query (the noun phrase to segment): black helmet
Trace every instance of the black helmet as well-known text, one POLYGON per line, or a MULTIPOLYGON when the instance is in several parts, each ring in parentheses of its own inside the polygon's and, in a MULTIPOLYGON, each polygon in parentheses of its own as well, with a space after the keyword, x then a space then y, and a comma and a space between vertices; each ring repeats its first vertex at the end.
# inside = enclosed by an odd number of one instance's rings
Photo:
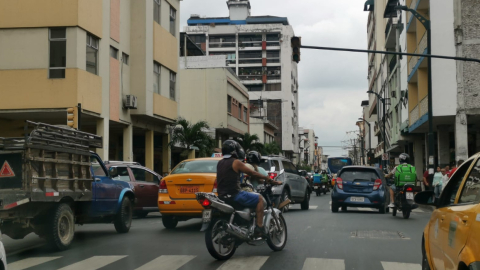
POLYGON ((404 153, 403 153, 401 155, 400 153, 399 160, 400 164, 408 164, 410 161, 410 156, 408 154, 404 153))
POLYGON ((231 156, 241 160, 244 160, 245 158, 245 153, 243 149, 239 143, 233 140, 227 140, 223 143, 222 148, 222 155, 227 158, 231 156))
POLYGON ((260 164, 261 162, 261 158, 260 154, 256 151, 250 151, 247 155, 247 163, 254 164, 260 164))

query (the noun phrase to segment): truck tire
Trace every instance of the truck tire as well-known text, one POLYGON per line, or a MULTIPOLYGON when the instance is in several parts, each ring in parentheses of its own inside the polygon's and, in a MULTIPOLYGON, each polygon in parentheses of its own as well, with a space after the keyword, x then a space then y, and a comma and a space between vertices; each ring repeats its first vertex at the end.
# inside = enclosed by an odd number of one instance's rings
POLYGON ((133 213, 132 204, 129 198, 128 197, 124 197, 121 204, 120 209, 115 218, 114 223, 115 228, 118 233, 125 233, 129 232, 131 226, 132 218, 133 213))
POLYGON ((52 248, 56 250, 61 251, 68 249, 74 237, 75 225, 73 212, 69 205, 64 203, 59 203, 52 211, 48 221, 48 224, 45 229, 45 237, 47 241, 52 248))

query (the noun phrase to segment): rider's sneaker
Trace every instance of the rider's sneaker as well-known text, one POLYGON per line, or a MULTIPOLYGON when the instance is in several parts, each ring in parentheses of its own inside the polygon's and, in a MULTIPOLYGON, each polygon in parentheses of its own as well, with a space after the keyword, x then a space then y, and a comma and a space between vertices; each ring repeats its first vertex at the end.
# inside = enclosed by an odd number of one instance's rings
POLYGON ((392 203, 391 202, 388 206, 388 208, 393 208, 396 206, 392 203))
POLYGON ((266 236, 267 234, 265 230, 265 227, 262 227, 256 226, 254 230, 254 234, 257 238, 258 237, 266 236))

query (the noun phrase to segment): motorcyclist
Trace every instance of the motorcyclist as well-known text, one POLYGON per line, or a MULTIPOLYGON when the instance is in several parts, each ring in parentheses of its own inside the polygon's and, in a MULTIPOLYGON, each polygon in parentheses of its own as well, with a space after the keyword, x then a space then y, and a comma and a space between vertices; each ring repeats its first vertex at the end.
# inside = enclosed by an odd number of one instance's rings
POLYGON ((232 201, 246 207, 256 209, 257 225, 254 233, 266 235, 267 233, 263 225, 264 209, 264 205, 263 200, 259 194, 242 191, 240 185, 240 173, 247 174, 255 178, 264 180, 268 183, 277 184, 281 184, 280 182, 274 181, 269 177, 250 169, 242 162, 245 157, 245 153, 242 147, 235 140, 228 140, 223 143, 222 148, 223 159, 218 162, 217 169, 217 189, 219 198, 227 202, 232 201))
POLYGON ((412 167, 414 172, 415 171, 415 167, 414 167, 409 164, 410 160, 409 154, 403 153, 399 155, 399 159, 400 165, 396 166, 392 172, 392 173, 388 174, 388 176, 390 176, 394 173, 394 182, 390 187, 390 199, 391 203, 387 206, 390 208, 394 208, 395 206, 395 196, 394 194, 396 190, 396 185, 403 171, 399 170, 399 166, 406 165, 408 165, 412 167))
POLYGON ((327 173, 326 170, 322 170, 321 174, 322 182, 323 183, 328 183, 329 178, 327 173))
MULTIPOLYGON (((246 166, 255 171, 263 175, 264 176, 268 176, 268 174, 265 170, 265 169, 259 166, 261 163, 261 155, 256 151, 250 151, 247 155, 247 162, 246 166)), ((254 189, 260 184, 266 182, 262 179, 256 178, 258 177, 251 176, 249 180, 254 189)))

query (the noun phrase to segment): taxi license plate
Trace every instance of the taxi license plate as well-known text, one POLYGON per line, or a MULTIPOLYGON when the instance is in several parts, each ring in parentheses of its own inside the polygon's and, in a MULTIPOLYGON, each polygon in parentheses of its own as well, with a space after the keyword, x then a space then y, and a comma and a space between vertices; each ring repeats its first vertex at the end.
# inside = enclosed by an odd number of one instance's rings
POLYGON ((203 223, 207 223, 211 221, 211 216, 212 210, 210 209, 204 209, 202 215, 202 219, 203 223))
POLYGON ((318 186, 314 186, 314 189, 318 189, 318 186))
POLYGON ((350 200, 352 202, 364 202, 364 197, 351 197, 350 200))
POLYGON ((199 192, 199 186, 181 186, 180 189, 180 193, 185 194, 191 194, 199 192))
POLYGON ((414 194, 411 192, 407 192, 406 195, 406 199, 411 200, 415 199, 414 198, 414 194))

